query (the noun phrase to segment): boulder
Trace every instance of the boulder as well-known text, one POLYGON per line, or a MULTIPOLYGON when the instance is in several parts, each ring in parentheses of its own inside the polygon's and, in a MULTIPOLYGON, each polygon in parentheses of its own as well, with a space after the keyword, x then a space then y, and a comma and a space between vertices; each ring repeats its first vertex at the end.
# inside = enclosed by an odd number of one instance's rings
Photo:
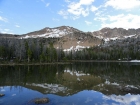
POLYGON ((37 100, 36 98, 34 102, 37 104, 42 104, 50 102, 49 101, 49 99, 47 98, 37 98, 37 100))
POLYGON ((2 97, 6 94, 0 94, 0 97, 2 97))

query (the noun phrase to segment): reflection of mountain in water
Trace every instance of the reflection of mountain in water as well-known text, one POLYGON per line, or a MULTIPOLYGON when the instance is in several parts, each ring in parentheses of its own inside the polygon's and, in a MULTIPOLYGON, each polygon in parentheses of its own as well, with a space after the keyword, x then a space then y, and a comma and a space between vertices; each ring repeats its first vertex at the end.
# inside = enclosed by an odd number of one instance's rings
POLYGON ((121 94, 132 93, 136 94, 140 93, 140 88, 139 84, 140 78, 140 65, 130 65, 133 63, 75 63, 77 64, 67 65, 54 65, 34 66, 1 66, 0 69, 0 86, 8 86, 6 85, 12 86, 16 86, 18 85, 26 87, 40 92, 46 94, 50 93, 59 95, 64 96, 77 93, 78 92, 84 90, 97 90, 105 94, 121 94))

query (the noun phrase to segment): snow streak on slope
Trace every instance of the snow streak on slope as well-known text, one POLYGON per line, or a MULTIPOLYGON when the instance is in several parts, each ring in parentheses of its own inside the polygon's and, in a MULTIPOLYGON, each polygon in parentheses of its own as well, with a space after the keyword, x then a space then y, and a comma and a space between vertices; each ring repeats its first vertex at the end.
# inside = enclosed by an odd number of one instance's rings
POLYGON ((72 51, 76 51, 83 50, 85 48, 91 48, 88 46, 82 46, 78 45, 74 47, 75 46, 73 46, 68 49, 64 49, 63 51, 69 51, 67 52, 72 51))
POLYGON ((131 37, 137 38, 139 36, 135 34, 136 35, 131 35, 120 37, 122 36, 108 38, 104 38, 101 36, 94 36, 100 39, 103 39, 105 42, 112 41, 119 39, 120 39, 133 38, 131 37))

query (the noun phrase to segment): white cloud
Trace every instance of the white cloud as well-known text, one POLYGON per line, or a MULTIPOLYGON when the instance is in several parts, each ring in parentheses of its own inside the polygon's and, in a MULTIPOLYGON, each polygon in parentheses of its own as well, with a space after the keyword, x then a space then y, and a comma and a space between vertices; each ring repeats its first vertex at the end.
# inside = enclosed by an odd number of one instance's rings
POLYGON ((140 0, 109 0, 105 3, 105 7, 110 6, 114 8, 115 9, 128 10, 138 7, 140 7, 140 0))
POLYGON ((49 3, 47 3, 46 6, 47 7, 51 4, 49 3))
POLYGON ((80 0, 79 4, 82 5, 90 5, 95 1, 93 0, 80 0))
POLYGON ((94 6, 91 6, 91 11, 94 12, 97 10, 98 10, 98 8, 94 6))
POLYGON ((9 34, 13 34, 12 30, 8 29, 4 29, 0 28, 0 33, 9 34))
POLYGON ((84 6, 88 6, 92 4, 94 1, 95 0, 81 0, 78 2, 73 2, 68 5, 68 12, 74 15, 79 16, 81 15, 85 17, 89 15, 89 11, 88 7, 85 8, 84 6))
POLYGON ((40 1, 44 2, 46 1, 42 0, 40 1))
POLYGON ((15 25, 15 27, 19 28, 20 26, 19 25, 15 25))
POLYGON ((68 12, 64 10, 61 10, 57 13, 62 16, 63 16, 64 19, 67 19, 69 14, 68 12))
POLYGON ((87 25, 91 25, 93 23, 89 21, 85 21, 85 22, 87 25))
POLYGON ((104 22, 108 19, 105 17, 98 17, 94 18, 95 21, 99 21, 104 22))
POLYGON ((103 15, 103 11, 99 11, 99 9, 95 14, 95 16, 99 16, 103 15))
POLYGON ((65 2, 69 3, 71 1, 69 0, 65 0, 65 2))
MULTIPOLYGON (((69 16, 70 17, 74 20, 80 18, 80 16, 87 17, 89 15, 90 11, 94 12, 95 11, 98 9, 99 8, 97 8, 91 4, 96 0, 80 0, 77 2, 71 2, 70 0, 66 0, 64 1, 68 3, 67 10, 66 8, 65 13, 67 11, 68 14, 67 17, 69 16)), ((62 12, 61 14, 62 16, 66 16, 67 15, 62 15, 62 12)))
POLYGON ((59 22, 60 20, 56 18, 52 18, 53 21, 55 22, 59 22))
POLYGON ((71 16, 71 19, 75 20, 79 18, 79 16, 71 16))
POLYGON ((8 31, 7 32, 11 30, 9 29, 4 29, 4 31, 8 31))
POLYGON ((87 7, 86 9, 81 11, 83 16, 85 17, 89 15, 89 9, 87 7))
POLYGON ((71 14, 78 16, 82 14, 82 11, 84 11, 84 9, 80 7, 78 6, 80 5, 73 4, 69 5, 68 13, 69 12, 71 14))
MULTIPOLYGON (((104 18, 110 22, 105 21, 107 22, 104 21, 101 26, 103 27, 101 28, 105 27, 116 28, 114 27, 119 28, 125 28, 126 29, 133 28, 137 29, 135 28, 140 28, 140 23, 139 18, 140 20, 140 15, 126 14, 128 15, 122 14, 114 16, 112 16, 108 15, 108 16, 104 18)), ((99 17, 98 19, 100 19, 99 17)))
POLYGON ((5 18, 0 16, 0 21, 7 22, 9 21, 5 18))
POLYGON ((41 2, 43 2, 47 8, 49 6, 50 4, 51 3, 46 3, 46 1, 45 0, 41 0, 41 2))

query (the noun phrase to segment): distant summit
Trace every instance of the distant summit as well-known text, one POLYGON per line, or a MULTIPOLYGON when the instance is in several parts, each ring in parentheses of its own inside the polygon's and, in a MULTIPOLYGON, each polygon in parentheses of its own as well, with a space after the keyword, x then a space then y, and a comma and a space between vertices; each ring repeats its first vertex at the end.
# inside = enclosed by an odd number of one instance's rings
POLYGON ((128 29, 128 30, 121 28, 114 28, 112 29, 107 27, 105 28, 104 28, 98 31, 94 31, 93 34, 93 36, 97 37, 106 41, 114 40, 119 39, 123 39, 133 37, 138 38, 136 37, 140 36, 140 28, 138 29, 128 29))
POLYGON ((76 32, 80 32, 81 31, 72 27, 66 26, 61 26, 59 27, 51 28, 47 27, 38 31, 36 31, 22 35, 21 39, 22 38, 36 38, 41 37, 45 38, 56 37, 62 37, 69 34, 76 32))
MULTIPOLYGON (((128 30, 121 28, 109 28, 107 27, 103 28, 100 30, 92 32, 84 32, 72 27, 68 26, 61 26, 59 27, 51 28, 47 27, 40 30, 36 31, 21 35, 4 34, 0 34, 0 38, 5 38, 22 39, 38 39, 42 38, 50 40, 49 41, 54 43, 54 47, 56 48, 60 48, 60 47, 65 50, 63 51, 77 50, 85 48, 94 47, 92 46, 97 46, 105 42, 106 43, 110 41, 113 41, 122 39, 133 38, 138 38, 136 37, 140 36, 140 28, 138 29, 128 29, 128 30), (54 40, 55 38, 55 42, 54 40)), ((47 41, 46 43, 48 43, 47 41)))

